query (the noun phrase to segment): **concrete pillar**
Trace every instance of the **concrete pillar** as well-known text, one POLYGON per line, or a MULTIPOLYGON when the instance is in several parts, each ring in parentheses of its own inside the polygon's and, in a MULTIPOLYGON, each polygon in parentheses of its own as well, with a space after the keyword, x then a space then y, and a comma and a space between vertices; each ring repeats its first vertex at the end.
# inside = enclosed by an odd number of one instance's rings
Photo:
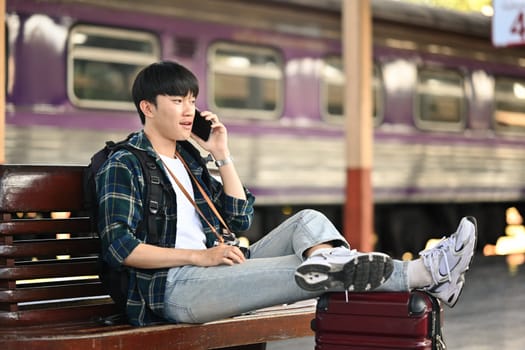
POLYGON ((6 86, 6 73, 5 69, 6 65, 6 41, 5 22, 6 0, 0 0, 0 23, 3 25, 0 25, 0 46, 1 50, 0 57, 0 164, 5 162, 5 98, 6 92, 5 88, 6 86))
POLYGON ((362 251, 373 251, 373 205, 371 175, 372 167, 373 147, 372 92, 371 88, 372 70, 372 22, 370 0, 342 0, 343 56, 343 63, 346 78, 345 103, 346 158, 347 170, 346 199, 344 210, 344 235, 349 241, 352 247, 362 251))

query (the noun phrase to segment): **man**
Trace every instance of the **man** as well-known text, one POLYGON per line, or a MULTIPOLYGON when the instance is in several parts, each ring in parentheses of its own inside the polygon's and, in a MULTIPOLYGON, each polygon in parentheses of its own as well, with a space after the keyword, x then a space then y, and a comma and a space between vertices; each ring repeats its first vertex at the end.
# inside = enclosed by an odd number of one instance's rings
POLYGON ((188 69, 174 62, 160 62, 148 66, 138 74, 132 89, 133 99, 144 127, 129 140, 129 144, 152 155, 171 187, 165 190, 159 218, 157 222, 159 241, 156 245, 148 243, 148 229, 139 229, 145 205, 142 191, 145 184, 140 164, 132 152, 122 149, 114 153, 102 167, 97 177, 102 256, 113 267, 126 266, 130 272, 126 310, 130 322, 135 325, 145 325, 162 322, 202 323, 265 307, 316 297, 327 291, 348 291, 425 289, 450 306, 454 306, 464 285, 464 274, 468 269, 474 252, 476 240, 475 218, 463 218, 457 231, 434 248, 421 252, 421 258, 410 262, 394 260, 382 253, 360 253, 353 250, 327 218, 317 211, 305 210, 291 217, 250 247, 249 260, 238 247, 222 243, 220 218, 212 211, 214 206, 232 232, 240 232, 248 229, 252 221, 254 196, 242 185, 229 150, 227 129, 215 114, 204 110, 201 116, 212 123, 210 137, 206 142, 192 133, 196 99, 199 91, 197 79, 188 69), (191 137, 217 161, 221 182, 210 176, 196 149, 188 141, 191 137))

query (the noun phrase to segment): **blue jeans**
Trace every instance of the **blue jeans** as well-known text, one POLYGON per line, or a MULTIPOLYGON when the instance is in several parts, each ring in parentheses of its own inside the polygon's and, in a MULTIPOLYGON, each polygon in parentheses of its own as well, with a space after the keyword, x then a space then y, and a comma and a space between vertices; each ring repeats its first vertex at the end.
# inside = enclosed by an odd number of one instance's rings
MULTIPOLYGON (((252 311, 256 309, 282 304, 287 304, 320 296, 324 292, 307 292, 296 285, 294 278, 295 269, 304 261, 304 254, 307 249, 320 243, 331 242, 349 247, 344 238, 324 215, 314 210, 304 210, 291 217, 250 247, 251 257, 246 262, 232 266, 222 266, 206 267, 190 266, 174 267, 173 279, 167 282, 164 302, 166 318, 174 322, 195 323, 203 323, 252 311)), ((408 290, 406 278, 406 263, 394 260, 394 272, 387 282, 378 289, 393 291, 408 290)))

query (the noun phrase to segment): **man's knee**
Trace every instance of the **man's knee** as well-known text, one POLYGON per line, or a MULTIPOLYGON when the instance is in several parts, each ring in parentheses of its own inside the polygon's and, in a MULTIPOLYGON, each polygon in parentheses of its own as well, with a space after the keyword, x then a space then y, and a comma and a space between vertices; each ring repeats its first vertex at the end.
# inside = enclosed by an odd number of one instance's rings
POLYGON ((320 218, 323 220, 328 220, 328 218, 321 212, 314 209, 301 209, 296 215, 306 219, 307 218, 320 218))

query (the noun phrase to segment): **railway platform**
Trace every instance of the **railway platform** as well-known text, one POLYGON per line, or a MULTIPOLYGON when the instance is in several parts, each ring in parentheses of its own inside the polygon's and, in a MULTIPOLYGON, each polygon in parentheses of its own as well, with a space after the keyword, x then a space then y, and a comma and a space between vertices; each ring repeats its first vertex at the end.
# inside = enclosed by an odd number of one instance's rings
MULTIPOLYGON (((455 350, 523 350, 525 342, 525 333, 522 328, 525 323, 525 265, 519 266, 512 272, 506 261, 506 257, 498 256, 485 257, 481 255, 476 255, 467 277, 467 281, 460 300, 453 309, 444 307, 444 336, 448 349, 455 350)), ((305 350, 314 348, 314 341, 312 337, 286 341, 269 343, 266 350, 305 350)))

